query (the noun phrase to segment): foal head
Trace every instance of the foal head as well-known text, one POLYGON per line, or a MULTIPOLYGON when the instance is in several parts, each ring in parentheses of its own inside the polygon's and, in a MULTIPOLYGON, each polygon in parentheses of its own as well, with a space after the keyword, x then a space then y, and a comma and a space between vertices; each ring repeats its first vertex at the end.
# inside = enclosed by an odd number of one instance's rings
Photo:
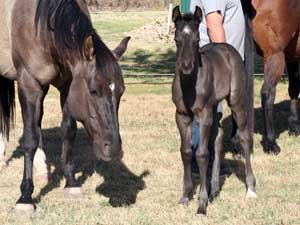
POLYGON ((179 72, 186 75, 190 74, 196 69, 198 65, 199 41, 199 25, 202 19, 202 11, 197 5, 194 14, 189 13, 182 16, 179 9, 179 6, 176 6, 173 11, 172 19, 175 24, 176 31, 175 32, 175 40, 177 48, 176 59, 176 67, 179 72))

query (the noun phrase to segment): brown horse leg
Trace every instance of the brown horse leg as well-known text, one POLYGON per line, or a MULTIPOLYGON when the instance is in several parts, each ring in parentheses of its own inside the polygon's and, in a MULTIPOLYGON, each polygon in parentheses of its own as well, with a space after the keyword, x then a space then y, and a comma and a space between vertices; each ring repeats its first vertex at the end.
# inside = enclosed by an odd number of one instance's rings
POLYGON ((65 197, 76 198, 83 196, 80 186, 77 182, 75 178, 75 167, 73 159, 74 159, 74 154, 73 150, 76 136, 77 129, 77 125, 75 121, 70 114, 68 106, 66 102, 67 92, 65 88, 61 93, 61 105, 63 113, 63 117, 61 125, 63 136, 63 140, 61 160, 62 160, 64 174, 66 179, 65 190, 65 197))
POLYGON ((200 183, 199 200, 199 204, 197 212, 199 214, 206 214, 207 206, 208 202, 207 181, 207 172, 209 161, 209 156, 208 145, 210 134, 211 128, 213 124, 213 112, 212 108, 205 107, 199 114, 196 119, 199 121, 200 129, 201 130, 200 135, 200 143, 196 152, 196 158, 199 169, 200 177, 200 183))
POLYGON ((264 128, 263 141, 262 141, 265 152, 272 152, 275 154, 279 154, 280 148, 276 142, 275 138, 276 138, 274 130, 273 121, 273 106, 275 98, 275 91, 276 85, 278 81, 281 77, 283 73, 285 63, 284 54, 283 52, 279 52, 265 59, 264 71, 265 73, 264 78, 264 82, 261 91, 261 98, 263 110, 264 120, 264 128))
POLYGON ((176 122, 180 133, 181 139, 181 146, 180 150, 181 152, 181 156, 184 168, 183 187, 183 194, 179 202, 180 204, 187 205, 193 193, 193 186, 191 173, 192 151, 191 147, 192 141, 192 119, 191 117, 178 112, 176 112, 176 122))
POLYGON ((290 107, 291 113, 291 114, 288 119, 289 123, 289 135, 293 135, 297 136, 300 135, 300 123, 298 117, 297 105, 297 101, 300 91, 299 63, 297 62, 290 62, 292 63, 287 63, 287 66, 289 78, 289 95, 291 99, 290 107))
POLYGON ((223 142, 222 144, 223 139, 223 135, 224 133, 222 128, 220 127, 218 127, 217 136, 215 140, 214 148, 215 152, 214 160, 213 164, 212 173, 211 184, 211 188, 209 198, 211 202, 219 193, 220 189, 220 172, 221 158, 222 148, 223 142))
POLYGON ((24 170, 23 177, 21 185, 21 196, 17 202, 16 209, 19 210, 27 210, 34 211, 34 204, 32 199, 32 195, 34 188, 32 176, 33 159, 37 148, 39 144, 39 120, 41 112, 41 106, 43 103, 43 98, 45 91, 48 88, 43 88, 23 69, 22 73, 20 73, 20 78, 18 82, 23 85, 18 85, 18 90, 22 113, 23 122, 24 126, 23 133, 23 146, 25 155, 24 158, 24 170))

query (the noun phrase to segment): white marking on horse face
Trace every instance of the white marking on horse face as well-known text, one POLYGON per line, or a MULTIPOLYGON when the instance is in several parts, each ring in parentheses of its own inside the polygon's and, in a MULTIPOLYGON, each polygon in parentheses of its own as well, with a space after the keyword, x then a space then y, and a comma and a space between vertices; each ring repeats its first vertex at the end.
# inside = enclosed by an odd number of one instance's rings
POLYGON ((187 24, 183 29, 183 33, 190 35, 191 33, 191 29, 187 24))
POLYGON ((115 88, 115 83, 111 83, 109 86, 112 92, 114 92, 115 88))

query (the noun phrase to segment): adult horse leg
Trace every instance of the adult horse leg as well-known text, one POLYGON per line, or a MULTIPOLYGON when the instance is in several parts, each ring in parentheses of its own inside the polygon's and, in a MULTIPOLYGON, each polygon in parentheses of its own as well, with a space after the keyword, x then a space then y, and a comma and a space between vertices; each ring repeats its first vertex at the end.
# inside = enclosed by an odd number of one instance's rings
POLYGON ((300 135, 300 124, 298 116, 297 104, 297 100, 300 92, 300 84, 299 63, 297 62, 289 62, 291 63, 287 63, 287 66, 289 78, 289 95, 291 99, 290 108, 291 114, 288 119, 289 125, 289 135, 293 135, 297 136, 300 135))
POLYGON ((184 205, 188 205, 189 201, 192 196, 193 192, 193 185, 191 173, 191 169, 192 155, 193 155, 191 147, 192 145, 192 118, 189 116, 184 114, 177 111, 176 114, 176 121, 179 131, 181 139, 181 146, 180 150, 181 152, 181 156, 184 168, 183 185, 183 194, 179 202, 179 203, 184 205))
POLYGON ((77 129, 77 125, 75 121, 70 114, 68 106, 66 100, 68 89, 64 88, 61 91, 61 105, 63 113, 63 119, 61 124, 63 135, 63 140, 61 160, 63 165, 63 169, 66 180, 65 189, 65 197, 82 197, 82 192, 80 187, 75 178, 75 167, 73 159, 74 155, 73 149, 76 136, 77 129))
POLYGON ((235 119, 237 123, 239 136, 241 144, 242 149, 243 148, 245 160, 246 177, 246 181, 247 191, 246 198, 256 198, 256 190, 255 188, 256 184, 256 180, 254 175, 253 172, 250 159, 250 154, 251 148, 253 145, 253 136, 251 136, 251 131, 248 126, 251 126, 247 120, 247 112, 242 108, 236 107, 238 109, 234 110, 233 114, 235 119))
POLYGON ((23 85, 18 85, 18 89, 19 99, 21 106, 23 122, 24 126, 23 131, 23 141, 24 155, 24 170, 23 177, 21 185, 21 196, 17 202, 16 209, 23 210, 27 210, 34 211, 34 204, 32 199, 32 195, 34 188, 32 176, 32 172, 33 162, 34 155, 39 144, 39 121, 41 114, 41 106, 43 103, 43 97, 48 87, 44 88, 38 83, 28 74, 24 68, 21 73, 18 82, 23 85))
MULTIPOLYGON (((41 128, 42 119, 44 112, 43 104, 41 104, 40 114, 39 123, 39 143, 38 147, 34 156, 34 161, 33 163, 37 173, 36 175, 38 176, 40 180, 48 181, 49 175, 48 167, 46 161, 46 157, 45 153, 43 149, 42 137, 41 128)), ((47 93, 49 88, 46 88, 44 91, 44 95, 42 99, 42 103, 47 93)))
POLYGON ((273 106, 275 98, 276 88, 276 84, 283 74, 285 62, 284 54, 282 51, 277 53, 270 56, 265 59, 264 70, 265 75, 264 76, 264 82, 261 91, 261 99, 263 111, 264 119, 264 130, 263 139, 262 143, 265 151, 269 152, 273 152, 275 154, 280 154, 280 148, 276 142, 276 138, 274 130, 273 119, 273 106))
POLYGON ((197 212, 199 214, 206 214, 207 206, 208 202, 207 181, 207 172, 209 161, 209 156, 208 145, 210 134, 211 129, 213 122, 213 109, 211 108, 206 107, 197 115, 196 120, 197 118, 200 126, 201 133, 200 131, 200 144, 196 152, 196 158, 199 169, 200 177, 200 183, 199 200, 199 204, 197 212))

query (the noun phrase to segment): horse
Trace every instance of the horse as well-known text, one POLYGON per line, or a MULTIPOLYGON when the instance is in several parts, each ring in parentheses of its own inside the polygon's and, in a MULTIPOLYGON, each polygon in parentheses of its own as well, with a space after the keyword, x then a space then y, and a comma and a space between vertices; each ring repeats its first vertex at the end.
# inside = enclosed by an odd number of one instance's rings
POLYGON ((32 163, 35 152, 39 145, 41 125, 43 113, 43 101, 51 84, 60 91, 60 100, 63 118, 61 124, 63 141, 62 146, 62 157, 63 171, 66 179, 65 192, 71 194, 81 193, 81 189, 75 178, 74 172, 75 166, 73 161, 74 155, 73 148, 77 129, 76 120, 82 123, 92 143, 92 149, 97 159, 101 159, 107 162, 121 158, 123 154, 119 129, 118 112, 120 100, 125 88, 122 72, 117 60, 125 53, 130 37, 124 38, 112 52, 104 43, 93 27, 88 9, 84 0, 5 0, 0 2, 0 36, 2 41, 0 51, 1 74, 0 87, 0 131, 4 134, 8 134, 11 125, 14 111, 14 79, 18 83, 18 94, 21 107, 23 123, 23 136, 22 147, 24 151, 24 171, 21 186, 21 197, 17 200, 16 210, 34 210, 35 206, 32 197, 34 186, 32 178, 32 163))
POLYGON ((192 141, 192 122, 194 118, 199 123, 201 131, 200 136, 200 143, 196 152, 196 160, 199 168, 200 176, 200 180, 199 203, 197 213, 206 214, 207 208, 208 200, 213 200, 217 195, 220 189, 219 180, 222 146, 223 131, 219 126, 215 141, 215 151, 212 171, 211 188, 209 196, 206 185, 207 181, 208 164, 209 158, 208 143, 213 123, 213 116, 216 111, 217 104, 225 98, 232 111, 234 119, 237 122, 238 134, 245 156, 247 198, 256 197, 256 192, 255 187, 256 183, 251 164, 250 157, 250 152, 253 146, 253 132, 250 131, 252 126, 250 116, 252 116, 253 104, 249 92, 252 88, 251 79, 247 79, 247 76, 244 64, 238 52, 231 46, 225 43, 211 43, 202 47, 199 53, 199 25, 202 19, 202 11, 198 6, 193 14, 181 14, 178 6, 173 9, 172 19, 175 24, 176 60, 176 71, 172 86, 172 99, 176 107, 176 122, 181 138, 181 156, 184 168, 183 194, 180 200, 181 204, 187 205, 193 193, 193 184, 191 174, 192 151, 191 147, 192 141))
MULTIPOLYGON (((300 2, 297 0, 276 0, 270 1, 252 0, 241 1, 243 6, 244 12, 248 22, 248 33, 253 34, 252 39, 253 43, 251 48, 245 50, 245 55, 249 56, 255 51, 264 58, 264 81, 261 90, 261 102, 263 110, 264 122, 264 129, 262 142, 264 150, 270 153, 279 154, 281 150, 280 146, 276 143, 276 136, 273 123, 273 108, 276 92, 276 86, 283 74, 285 65, 287 66, 289 81, 289 86, 288 90, 291 101, 290 104, 290 115, 288 119, 289 127, 289 135, 300 136, 300 122, 298 116, 297 101, 300 91, 300 69, 299 65, 300 53, 300 36, 299 32, 300 26, 300 2)), ((254 66, 252 63, 252 67, 247 68, 253 71, 254 66)))

